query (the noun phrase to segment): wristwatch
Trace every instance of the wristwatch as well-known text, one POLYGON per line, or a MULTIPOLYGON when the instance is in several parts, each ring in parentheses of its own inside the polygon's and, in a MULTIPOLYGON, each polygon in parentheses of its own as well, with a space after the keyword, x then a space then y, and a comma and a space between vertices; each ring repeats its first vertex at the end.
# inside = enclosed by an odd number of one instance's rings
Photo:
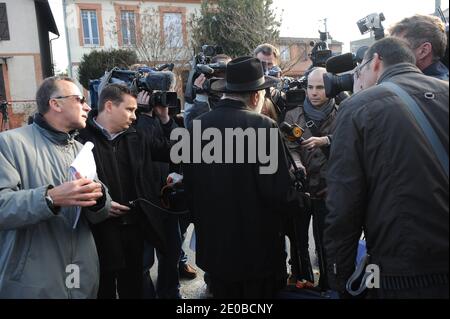
POLYGON ((54 202, 50 195, 48 195, 48 190, 53 188, 54 187, 50 185, 47 189, 45 193, 45 200, 47 204, 47 205, 50 209, 55 215, 58 213, 59 209, 59 207, 56 207, 54 204, 54 202))

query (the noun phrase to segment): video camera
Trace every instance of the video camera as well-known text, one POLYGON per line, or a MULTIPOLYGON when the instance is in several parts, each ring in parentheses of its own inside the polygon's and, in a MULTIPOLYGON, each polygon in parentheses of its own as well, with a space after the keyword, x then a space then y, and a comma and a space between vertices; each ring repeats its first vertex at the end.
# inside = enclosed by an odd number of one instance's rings
MULTIPOLYGON (((325 66, 328 73, 324 74, 324 84, 327 98, 334 98, 342 92, 353 91, 354 82, 353 73, 345 73, 354 69, 357 65, 361 63, 368 48, 368 46, 362 46, 357 50, 356 54, 348 53, 329 58, 326 62, 325 66)), ((357 25, 361 33, 364 34, 370 31, 373 31, 375 36, 375 40, 380 40, 385 36, 382 21, 385 21, 385 17, 382 12, 379 14, 373 13, 358 21, 357 25)))
POLYGON ((383 13, 377 14, 378 13, 373 13, 361 19, 357 22, 357 25, 362 35, 366 33, 371 31, 374 32, 375 40, 379 40, 385 37, 384 28, 382 24, 383 21, 385 21, 385 17, 383 13))
POLYGON ((211 63, 214 56, 224 53, 220 46, 202 45, 201 52, 194 57, 192 63, 192 68, 187 81, 185 93, 185 98, 187 102, 192 104, 194 100, 197 93, 210 93, 211 84, 218 78, 223 77, 223 75, 218 76, 218 73, 224 73, 226 69, 226 63, 220 62, 215 63, 211 63), (204 74, 207 79, 203 86, 200 90, 195 87, 194 83, 200 74, 204 74))
POLYGON ((309 46, 313 47, 312 50, 310 54, 310 58, 312 62, 312 67, 325 67, 326 62, 331 56, 332 58, 332 52, 328 47, 328 32, 323 32, 319 31, 320 37, 320 42, 311 41, 309 46))
POLYGON ((349 91, 353 91, 354 80, 352 73, 345 73, 354 69, 357 65, 361 63, 368 48, 367 46, 362 46, 357 50, 356 54, 348 53, 336 56, 329 59, 326 63, 326 68, 328 73, 323 75, 326 96, 329 98, 333 98, 342 92, 349 91), (339 74, 344 73, 346 74, 339 74))
MULTIPOLYGON (((99 80, 96 99, 90 99, 97 101, 101 90, 107 85, 113 83, 118 83, 128 86, 133 93, 137 94, 143 91, 148 92, 150 96, 149 103, 146 105, 138 104, 138 112, 150 112, 154 106, 169 107, 169 114, 173 115, 180 113, 181 109, 179 100, 176 92, 171 91, 171 88, 175 82, 175 78, 173 73, 164 71, 163 70, 167 69, 172 72, 175 64, 166 64, 158 68, 142 67, 137 69, 137 71, 125 70, 114 68, 108 72, 99 80)), ((97 109, 97 104, 91 101, 92 107, 97 109)))

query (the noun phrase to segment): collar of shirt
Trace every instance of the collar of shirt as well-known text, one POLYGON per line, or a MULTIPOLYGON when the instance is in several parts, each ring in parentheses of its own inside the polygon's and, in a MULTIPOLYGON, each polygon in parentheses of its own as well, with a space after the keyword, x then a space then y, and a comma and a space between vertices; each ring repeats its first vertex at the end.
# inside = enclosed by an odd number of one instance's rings
POLYGON ((122 131, 118 133, 111 134, 102 126, 96 121, 96 118, 94 118, 93 121, 95 124, 101 131, 108 140, 111 141, 115 139, 126 131, 127 130, 122 131))

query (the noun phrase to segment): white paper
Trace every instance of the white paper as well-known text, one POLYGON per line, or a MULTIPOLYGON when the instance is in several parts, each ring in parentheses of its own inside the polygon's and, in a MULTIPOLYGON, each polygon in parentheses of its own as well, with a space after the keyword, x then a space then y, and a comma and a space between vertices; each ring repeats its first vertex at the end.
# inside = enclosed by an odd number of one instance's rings
MULTIPOLYGON (((94 180, 96 176, 96 165, 94 157, 92 150, 94 148, 94 144, 91 142, 86 142, 82 149, 76 157, 70 167, 69 171, 69 175, 71 180, 75 180, 77 171, 83 177, 89 179, 94 180)), ((75 229, 79 219, 81 212, 81 207, 76 207, 76 218, 73 227, 75 229)))
POLYGON ((82 149, 77 156, 71 165, 71 168, 74 168, 82 177, 93 180, 96 176, 96 165, 94 157, 92 150, 94 148, 94 144, 91 142, 86 142, 82 149))

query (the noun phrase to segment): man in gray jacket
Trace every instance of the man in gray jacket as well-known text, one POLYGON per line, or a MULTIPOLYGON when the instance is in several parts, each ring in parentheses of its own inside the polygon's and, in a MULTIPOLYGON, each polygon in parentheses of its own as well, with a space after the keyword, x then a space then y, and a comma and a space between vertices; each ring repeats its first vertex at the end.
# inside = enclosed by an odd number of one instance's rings
POLYGON ((85 127, 89 108, 75 83, 70 78, 54 77, 45 79, 38 91, 36 98, 39 112, 35 117, 33 124, 0 134, 0 298, 95 298, 98 290, 99 268, 96 247, 88 224, 88 220, 94 223, 107 219, 110 206, 110 199, 104 187, 100 183, 84 178, 78 172, 74 181, 69 181, 69 167, 83 146, 74 140, 77 130, 85 127), (76 224, 77 206, 82 208, 80 220, 76 224))

